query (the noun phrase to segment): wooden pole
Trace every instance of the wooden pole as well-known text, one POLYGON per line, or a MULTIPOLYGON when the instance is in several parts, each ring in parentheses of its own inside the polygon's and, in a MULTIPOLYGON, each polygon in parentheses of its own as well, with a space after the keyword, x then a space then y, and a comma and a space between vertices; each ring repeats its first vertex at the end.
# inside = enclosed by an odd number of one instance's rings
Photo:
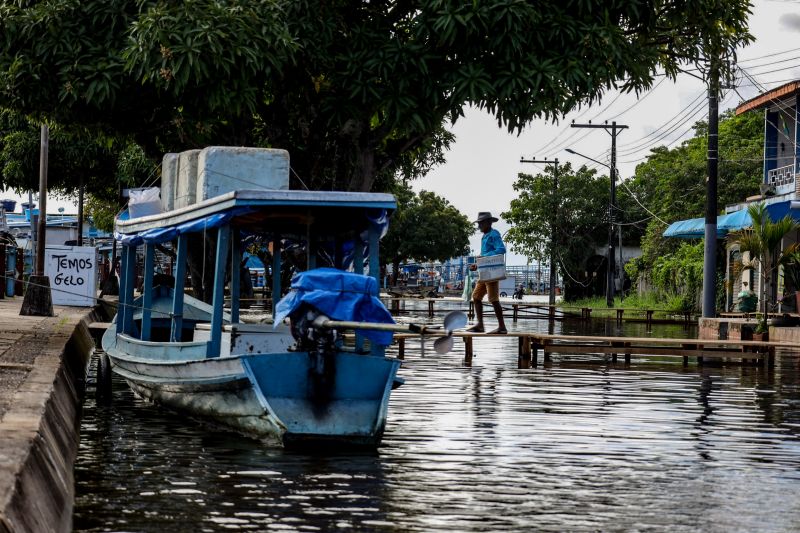
POLYGON ((42 124, 41 130, 40 169, 39 192, 39 211, 36 253, 36 274, 40 276, 44 276, 44 262, 46 238, 46 212, 47 190, 48 157, 49 145, 49 130, 47 124, 42 124))
POLYGON ((49 142, 49 130, 47 124, 42 124, 41 129, 40 163, 39 206, 38 233, 36 243, 36 252, 34 274, 29 279, 30 284, 26 292, 20 314, 26 316, 53 316, 53 309, 49 278, 44 273, 44 266, 46 235, 46 202, 49 142))
POLYGON ((78 246, 83 246, 83 239, 84 217, 84 195, 85 187, 83 177, 81 177, 79 183, 78 217, 78 227, 77 229, 78 233, 77 240, 78 246))

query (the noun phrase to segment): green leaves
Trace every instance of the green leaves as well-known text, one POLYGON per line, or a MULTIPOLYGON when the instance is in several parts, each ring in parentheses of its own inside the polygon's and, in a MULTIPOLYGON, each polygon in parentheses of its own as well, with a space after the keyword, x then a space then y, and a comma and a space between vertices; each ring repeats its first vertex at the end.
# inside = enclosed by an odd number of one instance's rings
POLYGON ((414 259, 420 261, 442 261, 468 253, 469 238, 475 228, 468 218, 446 200, 432 192, 422 191, 417 195, 406 186, 398 186, 395 191, 398 202, 398 209, 392 217, 389 231, 382 241, 381 248, 384 263, 389 262, 397 264, 406 259, 414 259))
POLYGON ((554 194, 554 169, 552 165, 546 167, 545 172, 534 175, 520 174, 514 186, 519 198, 512 200, 509 210, 500 215, 513 226, 505 236, 513 250, 538 261, 549 261, 552 256, 556 257, 562 275, 568 284, 585 281, 592 274, 586 272, 586 260, 595 253, 595 249, 607 242, 608 221, 607 217, 610 182, 607 177, 597 176, 595 171, 583 166, 576 170, 568 163, 558 166, 558 190, 554 194))
POLYGON ((761 288, 762 295, 760 304, 762 310, 769 311, 765 306, 768 298, 768 290, 776 277, 779 265, 790 263, 797 250, 797 246, 789 246, 784 251, 780 249, 784 237, 790 233, 797 230, 800 226, 788 215, 777 221, 772 221, 764 203, 756 203, 749 206, 747 211, 752 221, 752 226, 730 234, 727 241, 733 245, 737 245, 741 254, 749 254, 750 260, 744 266, 745 270, 758 267, 762 279, 761 288))
POLYGON ((440 129, 462 116, 465 105, 489 110, 508 131, 518 131, 535 118, 557 119, 578 105, 594 102, 613 86, 638 92, 651 86, 656 69, 673 76, 685 65, 751 40, 745 26, 749 5, 746 0, 599 1, 595 0, 464 2, 460 0, 411 0, 407 2, 324 2, 316 0, 83 0, 0 1, 0 105, 65 124, 78 124, 135 137, 150 155, 211 144, 259 145, 286 148, 292 153, 294 170, 314 187, 367 190, 406 169, 412 155, 430 162, 426 147, 442 147, 440 129))
MULTIPOLYGON (((695 126, 695 136, 674 148, 659 147, 652 150, 646 161, 637 166, 635 174, 628 184, 650 211, 669 222, 703 216, 706 196, 707 155, 706 122, 698 122, 695 126)), ((748 113, 738 116, 729 111, 721 114, 719 126, 719 140, 720 158, 718 172, 719 206, 742 202, 747 197, 758 192, 759 185, 762 181, 763 117, 756 113, 748 113)), ((661 235, 665 228, 657 219, 651 219, 642 242, 643 259, 639 269, 647 274, 654 266, 657 259, 668 253, 675 252, 681 243, 678 239, 664 239, 661 235)), ((648 215, 643 212, 640 218, 644 218, 648 215)))

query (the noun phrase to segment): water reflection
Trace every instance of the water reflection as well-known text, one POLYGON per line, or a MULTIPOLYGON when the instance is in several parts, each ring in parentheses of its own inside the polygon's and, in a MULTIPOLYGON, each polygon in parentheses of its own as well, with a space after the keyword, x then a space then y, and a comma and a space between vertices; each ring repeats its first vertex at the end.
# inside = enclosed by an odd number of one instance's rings
MULTIPOLYGON (((114 404, 106 408, 87 401, 76 478, 78 496, 74 522, 76 530, 155 531, 277 530, 296 531, 610 531, 633 530, 707 531, 796 531, 800 525, 800 385, 795 357, 781 356, 773 374, 758 367, 682 367, 681 362, 614 364, 592 357, 553 356, 553 362, 529 369, 516 369, 517 340, 498 337, 475 344, 474 367, 463 368, 461 352, 439 357, 429 349, 423 358, 416 343, 409 343, 402 371, 408 383, 393 393, 384 445, 374 454, 314 455, 284 452, 174 416, 134 398, 122 382, 115 382, 114 404)), ((683 327, 655 325, 649 334, 641 323, 622 325, 625 335, 684 335, 683 327)), ((555 332, 605 333, 605 323, 555 323, 555 332)), ((520 321, 515 327, 548 329, 547 321, 520 321)))

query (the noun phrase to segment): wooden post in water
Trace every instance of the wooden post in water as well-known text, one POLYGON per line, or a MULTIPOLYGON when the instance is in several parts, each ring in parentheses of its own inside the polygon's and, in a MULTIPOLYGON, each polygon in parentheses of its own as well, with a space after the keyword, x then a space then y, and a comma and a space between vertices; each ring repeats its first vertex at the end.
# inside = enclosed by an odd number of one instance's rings
POLYGON ((471 367, 473 358, 473 337, 469 336, 464 337, 465 349, 465 354, 464 365, 467 367, 471 367))
POLYGON ((20 314, 24 316, 53 316, 52 294, 50 288, 50 280, 44 273, 44 262, 46 238, 46 207, 49 137, 49 130, 47 124, 41 124, 40 160, 39 205, 38 233, 36 243, 35 273, 30 276, 28 289, 26 290, 20 314))

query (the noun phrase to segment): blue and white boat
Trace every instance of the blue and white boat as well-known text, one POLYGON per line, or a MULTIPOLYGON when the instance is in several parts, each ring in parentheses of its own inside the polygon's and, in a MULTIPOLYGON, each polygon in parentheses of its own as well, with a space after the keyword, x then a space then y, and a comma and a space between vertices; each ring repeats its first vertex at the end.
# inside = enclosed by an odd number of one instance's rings
MULTIPOLYGON (((114 372, 123 377, 136 394, 168 409, 257 438, 287 445, 327 442, 345 446, 378 446, 384 432, 390 392, 403 382, 397 375, 401 360, 385 356, 384 349, 391 341, 391 332, 357 330, 355 345, 346 346, 340 330, 321 326, 325 319, 374 323, 394 323, 377 297, 379 271, 378 244, 387 219, 396 206, 393 196, 386 194, 282 190, 233 190, 197 203, 150 216, 117 221, 116 236, 121 245, 120 306, 114 325, 104 334, 103 345, 114 372), (308 271, 294 277, 289 295, 272 306, 276 324, 242 323, 239 311, 239 277, 244 235, 265 235, 273 252, 272 272, 281 272, 281 247, 287 239, 305 244, 308 271), (213 233, 216 237, 213 300, 210 305, 184 294, 189 240, 193 236, 213 233), (174 287, 154 285, 155 247, 171 241, 175 250, 174 287), (343 267, 345 242, 353 272, 316 267, 317 249, 332 249, 335 266, 343 267), (137 256, 143 256, 143 291, 136 297, 137 256), (229 309, 223 307, 227 288, 231 302, 229 309), (289 316, 291 324, 280 321, 289 316)), ((280 275, 273 276, 272 294, 282 294, 280 275)))

